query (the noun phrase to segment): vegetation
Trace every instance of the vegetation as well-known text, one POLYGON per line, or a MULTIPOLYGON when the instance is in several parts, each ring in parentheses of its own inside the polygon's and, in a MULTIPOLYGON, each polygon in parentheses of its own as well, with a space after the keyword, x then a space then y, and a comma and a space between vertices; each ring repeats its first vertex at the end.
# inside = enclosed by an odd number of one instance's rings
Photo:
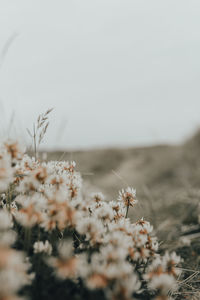
POLYGON ((182 147, 156 147, 148 149, 110 150, 98 151, 94 154, 74 153, 78 158, 78 168, 82 157, 88 155, 88 159, 83 159, 82 175, 86 182, 84 185, 80 173, 76 171, 75 161, 64 160, 65 153, 59 161, 59 153, 48 154, 49 159, 45 161, 41 159, 38 149, 47 129, 49 110, 46 114, 40 115, 34 128, 33 133, 29 132, 34 144, 33 158, 24 152, 24 148, 16 141, 6 141, 1 144, 0 153, 0 187, 1 197, 0 220, 0 300, 28 298, 33 299, 93 299, 111 299, 115 300, 144 299, 166 300, 171 299, 199 299, 198 276, 199 231, 197 206, 199 200, 198 181, 193 179, 198 173, 195 153, 190 150, 195 148, 196 137, 184 145, 185 152, 182 147), (136 197, 136 190, 131 187, 134 180, 139 192, 139 201, 136 197), (113 200, 113 191, 120 189, 118 196, 113 200), (107 196, 98 191, 101 187, 107 196), (193 165, 193 175, 188 169, 193 165), (57 156, 56 160, 50 160, 51 156, 57 156), (147 218, 151 220, 154 227, 148 222, 147 218))

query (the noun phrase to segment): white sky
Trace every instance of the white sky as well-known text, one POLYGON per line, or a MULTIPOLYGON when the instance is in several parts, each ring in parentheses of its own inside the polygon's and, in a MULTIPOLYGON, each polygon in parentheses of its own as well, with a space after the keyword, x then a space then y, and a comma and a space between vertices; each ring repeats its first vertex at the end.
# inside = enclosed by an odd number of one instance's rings
POLYGON ((51 124, 46 139, 46 146, 61 148, 83 148, 111 146, 141 145, 162 142, 179 142, 195 130, 200 123, 200 0, 188 0, 93 0, 0 0, 0 48, 2 52, 8 39, 17 34, 4 58, 0 63, 0 121, 1 131, 6 130, 13 111, 15 115, 15 124, 20 134, 24 134, 26 126, 30 128, 39 113, 51 107, 55 108, 51 118, 51 124), (65 129, 61 131, 64 123, 65 129))

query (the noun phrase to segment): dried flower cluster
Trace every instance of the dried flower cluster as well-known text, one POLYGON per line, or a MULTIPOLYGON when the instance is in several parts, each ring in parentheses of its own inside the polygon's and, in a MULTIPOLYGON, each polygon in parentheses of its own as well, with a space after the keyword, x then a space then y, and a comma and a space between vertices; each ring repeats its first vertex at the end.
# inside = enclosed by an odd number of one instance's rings
POLYGON ((17 251, 10 246, 15 242, 16 236, 15 232, 12 230, 13 224, 11 215, 5 210, 0 210, 0 300, 10 299, 14 300, 21 299, 17 297, 17 293, 23 286, 31 283, 31 279, 33 279, 33 274, 28 274, 29 269, 30 265, 28 261, 25 256, 25 253, 21 251, 17 251))
POLYGON ((74 288, 70 292, 70 298, 83 299, 83 295, 94 294, 103 299, 123 300, 136 299, 142 299, 142 295, 148 299, 168 299, 169 292, 176 288, 176 280, 179 274, 176 265, 180 262, 180 258, 174 253, 162 256, 158 255, 158 243, 157 238, 153 236, 153 228, 148 221, 143 219, 133 222, 127 217, 129 208, 135 206, 137 202, 135 190, 129 187, 119 192, 119 197, 114 201, 107 201, 101 193, 94 193, 86 198, 82 197, 82 180, 80 174, 75 171, 75 162, 57 161, 41 162, 24 154, 23 149, 18 143, 9 141, 1 145, 0 152, 0 190, 1 194, 0 231, 1 238, 0 245, 0 299, 15 299, 19 290, 22 294, 32 297, 31 288, 22 289, 23 285, 31 284, 29 272, 35 272, 32 284, 36 290, 43 277, 48 277, 51 284, 57 280, 61 281, 65 290, 69 289, 70 283, 74 288), (48 274, 42 277, 41 265, 48 270, 48 274), (25 252, 28 259, 31 265, 25 261, 25 252))

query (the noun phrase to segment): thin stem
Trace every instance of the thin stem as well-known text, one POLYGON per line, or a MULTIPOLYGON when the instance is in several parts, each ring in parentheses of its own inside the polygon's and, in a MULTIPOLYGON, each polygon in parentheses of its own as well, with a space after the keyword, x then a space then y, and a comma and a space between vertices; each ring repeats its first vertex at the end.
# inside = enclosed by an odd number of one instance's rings
POLYGON ((126 219, 128 217, 128 213, 130 204, 130 200, 128 200, 128 203, 125 217, 126 219))
POLYGON ((8 188, 7 192, 6 193, 6 206, 10 212, 12 200, 12 188, 11 184, 8 188))
POLYGON ((37 159, 37 150, 36 139, 36 135, 35 124, 33 124, 33 134, 34 148, 35 159, 37 159))

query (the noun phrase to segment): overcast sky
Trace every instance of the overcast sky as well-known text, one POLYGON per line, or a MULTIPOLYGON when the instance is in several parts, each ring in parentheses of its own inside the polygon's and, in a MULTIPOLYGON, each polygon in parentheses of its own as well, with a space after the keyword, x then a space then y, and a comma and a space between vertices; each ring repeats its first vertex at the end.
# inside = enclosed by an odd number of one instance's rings
POLYGON ((23 135, 26 127, 30 128, 40 112, 54 106, 45 146, 61 148, 83 148, 113 146, 140 145, 167 142, 178 143, 200 126, 200 0, 188 0, 97 0, 0 0, 0 121, 1 131, 6 131, 9 121, 14 112, 14 123, 19 133, 23 135))

